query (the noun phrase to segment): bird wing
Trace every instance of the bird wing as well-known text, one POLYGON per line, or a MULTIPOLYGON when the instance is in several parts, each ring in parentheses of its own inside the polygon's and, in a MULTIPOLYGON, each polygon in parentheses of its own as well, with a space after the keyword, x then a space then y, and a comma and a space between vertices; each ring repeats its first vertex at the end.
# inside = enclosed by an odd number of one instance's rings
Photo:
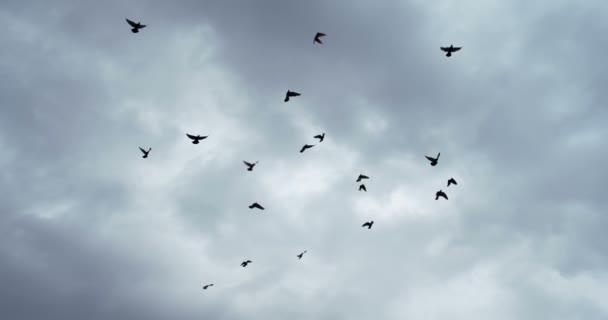
POLYGON ((188 138, 193 139, 191 140, 195 140, 199 138, 196 136, 194 136, 190 134, 186 134, 188 138))
POLYGON ((372 225, 368 222, 367 222, 363 224, 362 227, 368 226, 372 225))
POLYGON ((365 175, 360 175, 360 178, 363 179, 369 179, 369 177, 365 175))
POLYGON ((132 21, 127 18, 126 20, 128 24, 135 28, 139 26, 136 25, 138 24, 132 21))
POLYGON ((366 189, 365 185, 362 185, 361 187, 365 192, 366 190, 366 189))
POLYGON ((312 138, 322 139, 322 136, 321 135, 317 135, 312 138))
POLYGON ((293 97, 300 96, 301 94, 297 92, 293 91, 292 91, 288 94, 293 97))
POLYGON ((437 159, 433 158, 432 158, 428 156, 425 156, 426 159, 430 161, 433 161, 437 159))
POLYGON ((144 28, 147 26, 145 25, 139 25, 138 28, 144 28))
POLYGON ((140 147, 138 148, 142 151, 141 152, 145 154, 146 153, 148 152, 146 151, 140 147))
POLYGON ((252 164, 245 161, 243 161, 245 165, 246 164, 248 166, 252 166, 252 164))
POLYGON ((454 52, 458 51, 462 49, 462 47, 453 47, 452 51, 454 52))
POLYGON ((199 140, 200 138, 202 140, 207 138, 209 136, 199 136, 199 140))
POLYGON ((449 52, 449 48, 447 47, 440 47, 441 50, 445 52, 449 52))

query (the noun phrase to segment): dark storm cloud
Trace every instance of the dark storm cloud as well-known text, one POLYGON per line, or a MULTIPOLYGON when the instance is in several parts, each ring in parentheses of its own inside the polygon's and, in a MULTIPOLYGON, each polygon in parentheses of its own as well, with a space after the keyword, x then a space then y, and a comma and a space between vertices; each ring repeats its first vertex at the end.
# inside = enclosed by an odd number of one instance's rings
POLYGON ((598 319, 606 316, 606 304, 584 292, 601 292, 606 258, 602 238, 606 205, 602 192, 606 112, 602 108, 606 70, 598 38, 605 26, 598 9, 584 3, 574 7, 563 4, 485 4, 483 15, 469 9, 478 4, 462 3, 448 16, 435 4, 300 1, 142 2, 5 2, 1 8, 3 34, 0 132, 3 204, 0 268, 2 308, 11 319, 200 318, 353 318, 386 317, 529 319, 560 317, 598 319), (296 151, 323 131, 327 140, 302 154, 296 151), (371 175, 367 193, 358 192, 355 177, 360 173, 371 175), (465 47, 448 60, 438 48, 451 43, 465 47), (130 33, 125 17, 149 25, 136 35, 130 33), (184 133, 211 135, 194 147, 184 133), (441 152, 440 165, 431 168, 423 157, 441 152), (450 195, 448 203, 432 200, 439 187, 450 195), (303 94, 288 103, 281 101, 289 88, 303 94), (327 33, 323 46, 311 43, 315 32, 327 33), (241 160, 260 161, 254 172, 247 172, 241 160), (254 213, 246 207, 256 200, 268 209, 254 213), (138 146, 154 149, 143 163, 138 146), (216 286, 203 292, 198 282, 217 282, 216 286), (459 181, 459 187, 444 187, 451 175, 459 181), (377 221, 371 231, 359 226, 368 220, 377 221), (246 258, 255 261, 245 269, 238 266, 246 258), (300 262, 294 255, 309 250, 300 262))

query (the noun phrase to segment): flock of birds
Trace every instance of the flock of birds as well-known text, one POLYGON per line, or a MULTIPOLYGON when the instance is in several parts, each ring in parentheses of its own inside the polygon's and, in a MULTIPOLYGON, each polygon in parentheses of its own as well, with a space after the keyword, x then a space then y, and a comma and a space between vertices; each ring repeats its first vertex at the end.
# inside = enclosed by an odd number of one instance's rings
MULTIPOLYGON (((140 29, 147 27, 139 22, 137 23, 127 18, 126 21, 132 27, 131 31, 134 33, 138 33, 140 29)), ((451 45, 448 47, 439 47, 442 51, 446 52, 446 57, 451 57, 453 53, 458 51, 463 47, 455 47, 451 45)), ((209 136, 194 135, 186 133, 187 138, 191 139, 192 144, 198 144, 209 136)), ((291 98, 297 97, 301 95, 300 93, 294 91, 288 90, 285 95, 284 102, 289 102, 291 98)), ((313 43, 323 44, 321 38, 327 35, 325 33, 317 32, 314 37, 313 43)), ((433 167, 438 164, 440 153, 438 153, 436 157, 425 156, 433 167)), ((444 191, 440 190, 435 193, 435 201, 442 197, 448 201, 448 195, 444 191)), ((254 167, 257 165, 258 161, 251 163, 252 162, 243 161, 248 171, 253 171, 254 167)), ((142 158, 147 159, 152 149, 151 147, 148 150, 138 147, 143 154, 142 158)), ((253 209, 266 210, 263 206, 256 202, 254 202, 248 208, 253 209)), ((357 184, 363 181, 361 180, 369 179, 369 177, 361 173, 356 180, 357 184)), ((312 137, 319 140, 319 143, 322 143, 325 137, 325 133, 323 133, 312 137)), ((300 149, 300 153, 315 146, 315 144, 306 144, 300 149)), ((454 177, 447 180, 447 188, 451 185, 458 185, 454 177)), ((372 228, 374 221, 373 220, 364 223, 361 227, 372 228)), ((362 182, 357 190, 367 192, 366 187, 362 182)), ((242 268, 253 262, 250 260, 246 260, 241 263, 242 268)), ((206 290, 215 284, 205 284, 202 288, 206 290)), ((308 251, 305 251, 297 255, 297 259, 302 259, 303 255, 308 251)))

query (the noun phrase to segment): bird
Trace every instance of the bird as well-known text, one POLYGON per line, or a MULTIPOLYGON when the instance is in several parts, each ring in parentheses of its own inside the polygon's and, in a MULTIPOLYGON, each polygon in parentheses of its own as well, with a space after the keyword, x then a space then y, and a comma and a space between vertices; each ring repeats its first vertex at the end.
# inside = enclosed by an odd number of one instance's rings
POLYGON ((199 144, 199 141, 202 140, 206 139, 209 136, 202 136, 198 135, 196 136, 188 134, 186 134, 188 138, 192 139, 193 140, 192 143, 195 144, 199 144))
POLYGON ((372 221, 364 223, 362 226, 362 227, 366 227, 367 226, 369 230, 370 228, 371 230, 371 228, 374 223, 373 219, 372 221))
POLYGON ((296 97, 301 95, 301 94, 294 91, 292 91, 288 90, 285 97, 284 102, 288 102, 290 97, 296 97))
POLYGON ((249 168, 246 170, 251 171, 252 171, 254 167, 258 162, 257 160, 255 163, 251 163, 244 161, 243 160, 244 164, 249 168))
POLYGON ((367 191, 365 185, 363 184, 361 184, 359 188, 359 192, 360 191, 362 190, 366 192, 367 191))
POLYGON ((457 51, 461 50, 462 47, 453 47, 453 45, 450 45, 450 47, 440 47, 442 51, 447 52, 446 57, 450 57, 451 56, 453 52, 457 52, 457 51))
POLYGON ((297 255, 298 259, 301 259, 303 257, 304 253, 308 252, 305 250, 305 251, 297 255))
POLYGON ((242 268, 243 267, 247 267, 246 266, 253 261, 250 260, 248 260, 241 263, 242 268))
POLYGON ((148 151, 146 151, 140 147, 139 148, 144 155, 141 157, 144 158, 144 159, 148 157, 148 155, 151 150, 151 149, 150 147, 148 151))
POLYGON ((319 39, 322 37, 326 36, 326 34, 325 33, 317 32, 314 38, 314 39, 313 43, 317 43, 322 44, 324 43, 319 39))
POLYGON ((325 134, 326 133, 322 133, 322 134, 314 136, 314 138, 319 139, 319 143, 323 142, 325 134))
POLYGON ((306 144, 301 148, 300 153, 302 153, 307 149, 311 148, 316 145, 310 145, 306 144))
POLYGON ((439 156, 440 158, 440 154, 439 152, 436 158, 428 157, 430 156, 425 156, 427 160, 428 159, 430 161, 430 165, 432 166, 436 166, 438 162, 439 156))
POLYGON ((440 196, 441 197, 446 198, 444 199, 448 200, 448 198, 446 194, 441 190, 440 189, 437 193, 436 191, 436 199, 434 200, 438 200, 440 196))
POLYGON ((251 209, 252 209, 256 208, 262 210, 264 210, 264 207, 263 207, 259 204, 256 202, 255 202, 248 207, 251 209))
POLYGON ((210 287, 214 285, 215 284, 206 284, 208 285, 204 285, 203 288, 205 290, 206 290, 210 287))
POLYGON ((356 181, 357 182, 359 182, 363 179, 369 179, 369 177, 365 175, 362 174, 361 173, 356 181))
POLYGON ((146 25, 143 25, 139 22, 135 23, 135 22, 130 20, 127 18, 126 20, 129 25, 133 27, 131 30, 133 33, 137 33, 140 31, 138 30, 146 27, 146 25))
POLYGON ((447 183, 448 188, 451 184, 457 185, 457 183, 455 179, 454 178, 450 178, 447 183))

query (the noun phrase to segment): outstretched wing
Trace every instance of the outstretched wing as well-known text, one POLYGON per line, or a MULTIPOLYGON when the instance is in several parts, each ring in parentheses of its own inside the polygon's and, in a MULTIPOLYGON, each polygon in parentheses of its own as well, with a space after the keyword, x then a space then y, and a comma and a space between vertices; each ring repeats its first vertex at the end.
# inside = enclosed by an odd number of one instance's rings
POLYGON ((245 161, 243 161, 245 165, 250 166, 248 167, 252 166, 252 164, 245 161))
POLYGON ((292 91, 288 94, 293 97, 300 96, 301 94, 297 92, 293 91, 292 91))
POLYGON ((461 50, 462 47, 453 47, 452 51, 455 52, 461 50))
POLYGON ((445 52, 449 52, 449 47, 440 47, 441 50, 445 52))
POLYGON ((434 161, 435 159, 428 156, 425 156, 426 159, 430 161, 434 161))
POLYGON ((370 226, 372 225, 368 222, 367 222, 363 224, 362 227, 370 226))
POLYGON ((360 175, 360 178, 363 179, 369 179, 369 177, 365 175, 360 175))
POLYGON ((126 20, 128 24, 135 28, 138 27, 137 23, 136 23, 132 21, 127 18, 126 20))
POLYGON ((312 138, 322 139, 322 136, 321 135, 317 135, 312 138))
POLYGON ((198 138, 199 137, 190 134, 186 134, 188 138, 189 138, 193 140, 197 140, 198 138))
POLYGON ((146 151, 140 147, 138 148, 142 151, 141 152, 145 154, 146 153, 148 152, 146 151))
POLYGON ((139 29, 144 28, 147 26, 145 25, 139 25, 138 28, 141 28, 139 29))

